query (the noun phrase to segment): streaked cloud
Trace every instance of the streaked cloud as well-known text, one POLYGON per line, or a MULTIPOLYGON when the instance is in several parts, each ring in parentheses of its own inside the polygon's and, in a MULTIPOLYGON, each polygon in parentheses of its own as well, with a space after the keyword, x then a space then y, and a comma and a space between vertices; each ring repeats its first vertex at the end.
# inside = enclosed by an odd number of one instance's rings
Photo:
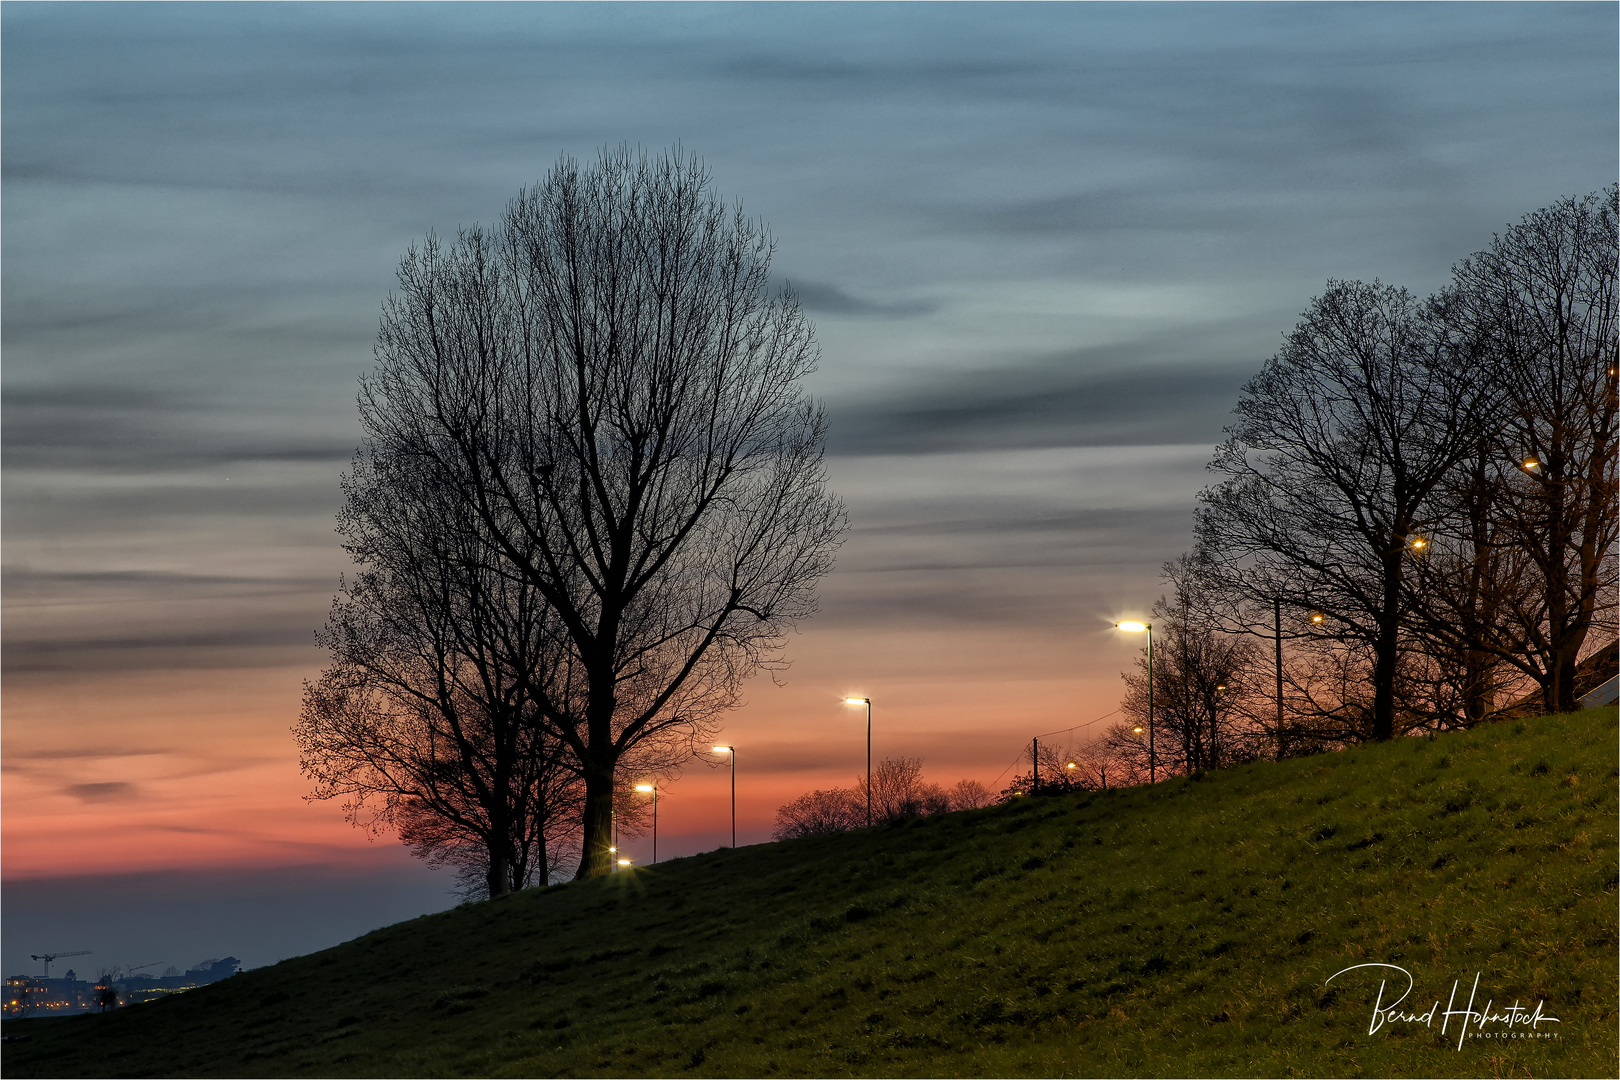
POLYGON ((85 802, 101 802, 124 801, 137 796, 137 787, 129 782, 115 781, 110 782, 82 783, 70 785, 63 789, 66 794, 85 802))

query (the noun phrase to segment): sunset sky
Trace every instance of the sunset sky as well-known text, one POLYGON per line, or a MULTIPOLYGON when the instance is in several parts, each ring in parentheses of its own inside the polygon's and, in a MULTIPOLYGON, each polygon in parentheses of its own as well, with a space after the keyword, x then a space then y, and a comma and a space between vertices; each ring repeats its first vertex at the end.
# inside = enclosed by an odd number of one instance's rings
MULTIPOLYGON (((289 728, 323 656, 312 644, 346 560, 333 529, 341 475, 359 438, 353 398, 401 252, 427 232, 487 221, 566 152, 589 160, 602 145, 683 146, 708 162, 718 191, 769 223, 777 239, 776 275, 797 288, 817 326, 824 359, 811 385, 832 416, 831 473, 853 528, 779 682, 758 678, 722 736, 737 745, 740 841, 765 840, 775 807, 811 788, 848 783, 864 765, 863 715, 842 697, 873 698, 875 755, 920 755, 930 779, 1002 781, 1032 735, 1090 722, 1116 709, 1133 648, 1110 624, 1144 614, 1160 592, 1159 565, 1189 547, 1194 499, 1237 392, 1329 278, 1380 278, 1424 294, 1445 282, 1449 267, 1527 211, 1615 180, 1617 8, 1612 4, 1262 5, 6 5, 3 22, 4 668, 4 974, 38 970, 28 953, 92 948, 80 968, 234 955, 253 967, 450 903, 447 877, 347 825, 338 806, 308 803, 289 728)), ((694 761, 660 803, 660 856, 708 849, 728 839, 726 771, 694 761)))

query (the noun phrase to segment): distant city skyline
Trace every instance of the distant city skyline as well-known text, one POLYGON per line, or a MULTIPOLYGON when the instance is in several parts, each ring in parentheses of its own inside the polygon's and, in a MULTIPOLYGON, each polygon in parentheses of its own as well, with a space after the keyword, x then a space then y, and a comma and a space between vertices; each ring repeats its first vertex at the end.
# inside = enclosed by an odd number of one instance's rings
MULTIPOLYGON (((1237 393, 1330 278, 1378 278, 1424 294, 1523 213, 1615 181, 1617 9, 1608 4, 1262 5, 7 5, 0 10, 4 145, 4 865, 7 895, 4 974, 31 972, 28 953, 90 947, 98 963, 234 954, 250 968, 449 903, 449 876, 417 865, 389 836, 370 841, 332 805, 307 803, 291 734, 303 681, 323 666, 312 640, 347 562, 333 529, 340 479, 359 437, 353 398, 400 255, 423 236, 489 220, 565 153, 590 160, 602 146, 685 147, 777 237, 776 279, 793 284, 816 323, 824 358, 811 386, 831 415, 831 486, 849 502, 852 532, 822 590, 822 613, 790 642, 783 685, 757 678, 719 739, 738 748, 738 843, 765 840, 775 807, 812 788, 849 783, 864 766, 863 728, 842 698, 871 697, 875 756, 920 756, 930 780, 995 782, 1039 734, 1111 713, 1138 643, 1111 630, 1160 596, 1159 565, 1190 547, 1194 499, 1237 393)), ((730 842, 726 763, 704 754, 661 792, 660 859, 730 842)))

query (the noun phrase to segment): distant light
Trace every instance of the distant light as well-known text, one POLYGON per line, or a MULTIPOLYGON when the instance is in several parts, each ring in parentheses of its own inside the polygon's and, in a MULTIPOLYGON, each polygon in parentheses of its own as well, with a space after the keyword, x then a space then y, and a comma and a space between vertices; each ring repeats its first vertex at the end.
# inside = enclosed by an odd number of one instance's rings
POLYGON ((1125 621, 1114 624, 1116 628, 1128 632, 1142 632, 1149 629, 1149 625, 1138 621, 1125 621))
POLYGON ((1072 769, 1077 768, 1077 764, 1072 761, 1067 762, 1065 767, 1068 769, 1072 769))
POLYGON ((622 866, 628 866, 632 865, 632 860, 625 858, 617 859, 617 865, 622 866))
POLYGON ((1412 540, 1411 545, 1415 549, 1421 549, 1427 546, 1427 541, 1421 537, 1417 537, 1412 540))
POLYGON ((844 701, 845 704, 852 705, 866 705, 871 703, 869 698, 848 697, 844 701))
POLYGON ((1541 463, 1536 458, 1528 458, 1523 463, 1523 467, 1528 470, 1531 470, 1539 468, 1541 463))
POLYGON ((1310 617, 1310 621, 1314 624, 1319 624, 1324 621, 1325 615, 1320 612, 1313 612, 1310 617))
POLYGON ((734 751, 732 746, 718 745, 713 747, 713 752, 720 753, 730 752, 734 751))
POLYGON ((634 790, 638 792, 649 793, 657 790, 653 784, 636 784, 634 790))
POLYGON ((1140 725, 1137 725, 1132 728, 1133 733, 1141 734, 1145 729, 1140 725))
POLYGON ((609 851, 611 853, 616 853, 618 849, 614 846, 610 846, 609 851))
POLYGON ((1215 689, 1218 691, 1225 691, 1228 687, 1224 684, 1218 684, 1215 689))

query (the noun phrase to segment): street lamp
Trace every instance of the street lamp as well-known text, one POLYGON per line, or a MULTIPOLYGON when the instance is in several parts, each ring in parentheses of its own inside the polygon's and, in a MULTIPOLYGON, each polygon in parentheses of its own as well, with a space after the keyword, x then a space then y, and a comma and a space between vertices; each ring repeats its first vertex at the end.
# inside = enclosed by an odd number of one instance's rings
POLYGON ((732 830, 732 847, 736 848, 736 796, 735 773, 735 760, 736 752, 734 746, 728 745, 718 745, 712 748, 717 753, 725 753, 729 755, 728 759, 731 776, 731 808, 732 830))
POLYGON ((871 803, 872 789, 871 746, 871 732, 872 704, 870 698, 858 697, 847 697, 844 702, 847 705, 864 705, 866 710, 867 730, 867 772, 866 795, 866 824, 869 828, 872 823, 871 803))
MULTIPOLYGON (((652 863, 657 864, 657 820, 658 790, 656 785, 647 783, 636 784, 634 790, 644 793, 651 793, 653 797, 653 844, 652 863)), ((627 864, 627 860, 621 860, 621 865, 627 864)))
POLYGON ((1156 782, 1156 758, 1154 736, 1154 719, 1152 641, 1151 624, 1137 621, 1123 621, 1115 624, 1115 628, 1128 632, 1143 632, 1147 633, 1148 721, 1150 771, 1150 784, 1156 782))

